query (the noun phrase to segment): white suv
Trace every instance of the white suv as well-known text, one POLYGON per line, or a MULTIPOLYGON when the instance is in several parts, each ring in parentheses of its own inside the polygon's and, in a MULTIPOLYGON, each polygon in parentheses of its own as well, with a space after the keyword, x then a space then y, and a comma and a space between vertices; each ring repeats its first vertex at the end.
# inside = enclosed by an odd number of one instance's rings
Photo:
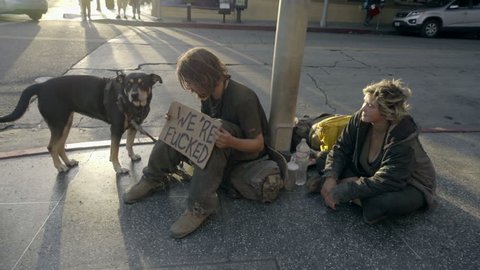
POLYGON ((48 11, 48 4, 47 0, 0 0, 0 14, 25 14, 29 16, 32 20, 37 21, 48 11))
POLYGON ((427 3, 424 8, 420 8, 413 10, 397 12, 392 23, 393 27, 400 32, 411 31, 419 31, 422 36, 431 38, 437 36, 442 30, 457 31, 480 31, 480 0, 434 0, 427 3))

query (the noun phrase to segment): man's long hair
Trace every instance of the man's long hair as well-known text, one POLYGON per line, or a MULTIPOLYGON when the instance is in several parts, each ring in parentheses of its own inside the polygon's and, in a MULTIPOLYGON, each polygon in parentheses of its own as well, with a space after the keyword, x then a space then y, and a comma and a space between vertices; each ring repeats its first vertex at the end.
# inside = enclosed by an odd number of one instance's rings
POLYGON ((225 65, 211 52, 203 48, 196 47, 189 50, 180 56, 177 62, 177 67, 176 71, 181 87, 187 90, 191 90, 190 85, 194 85, 212 93, 219 82, 228 78, 227 69, 225 65))

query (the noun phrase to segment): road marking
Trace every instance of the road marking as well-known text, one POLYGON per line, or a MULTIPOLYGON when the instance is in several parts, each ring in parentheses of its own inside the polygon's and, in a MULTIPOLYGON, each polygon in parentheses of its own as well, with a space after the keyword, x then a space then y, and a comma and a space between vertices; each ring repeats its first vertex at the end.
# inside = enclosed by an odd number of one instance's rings
POLYGON ((77 38, 69 38, 49 37, 37 37, 39 36, 33 37, 20 36, 6 35, 0 35, 0 39, 19 40, 31 40, 52 41, 77 41, 86 42, 84 41, 91 42, 106 42, 110 39, 104 38, 106 39, 102 39, 96 38, 97 39, 77 38))

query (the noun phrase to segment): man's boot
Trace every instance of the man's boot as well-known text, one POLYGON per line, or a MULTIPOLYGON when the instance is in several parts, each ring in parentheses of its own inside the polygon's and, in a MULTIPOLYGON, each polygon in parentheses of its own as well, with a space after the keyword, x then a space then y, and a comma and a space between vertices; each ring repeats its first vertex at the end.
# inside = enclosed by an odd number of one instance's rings
POLYGON ((195 213, 187 209, 171 227, 170 226, 171 237, 179 239, 184 237, 196 230, 206 219, 210 214, 200 213, 195 213))
POLYGON ((128 204, 132 204, 141 200, 151 195, 156 191, 165 190, 168 188, 168 179, 166 176, 162 178, 157 180, 153 180, 144 176, 142 176, 139 182, 134 185, 125 193, 123 197, 124 199, 124 203, 128 204))

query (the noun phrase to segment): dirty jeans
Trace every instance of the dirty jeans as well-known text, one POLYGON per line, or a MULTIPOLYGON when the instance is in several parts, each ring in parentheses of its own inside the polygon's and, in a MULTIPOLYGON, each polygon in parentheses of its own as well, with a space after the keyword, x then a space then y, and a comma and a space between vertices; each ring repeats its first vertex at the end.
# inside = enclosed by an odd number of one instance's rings
MULTIPOLYGON (((372 222, 386 217, 406 215, 426 205, 423 193, 412 185, 407 185, 403 190, 394 192, 387 192, 374 196, 362 199, 361 204, 363 211, 363 217, 366 222, 372 222)), ((317 159, 317 170, 321 173, 325 165, 326 159, 328 152, 322 152, 317 159)), ((339 179, 341 179, 354 176, 359 177, 347 166, 339 179)))
MULTIPOLYGON (((217 191, 224 178, 225 169, 236 161, 254 160, 263 154, 261 153, 248 153, 237 151, 231 148, 225 149, 214 147, 211 156, 204 169, 200 168, 194 164, 193 174, 190 183, 188 202, 188 209, 199 214, 210 214, 216 210, 218 203, 217 191)), ((155 144, 150 155, 147 168, 144 172, 144 177, 156 181, 162 181, 167 173, 174 172, 181 161, 189 161, 186 157, 167 144, 159 140, 155 144)), ((243 137, 240 128, 236 125, 222 120, 222 127, 236 137, 243 137)))

